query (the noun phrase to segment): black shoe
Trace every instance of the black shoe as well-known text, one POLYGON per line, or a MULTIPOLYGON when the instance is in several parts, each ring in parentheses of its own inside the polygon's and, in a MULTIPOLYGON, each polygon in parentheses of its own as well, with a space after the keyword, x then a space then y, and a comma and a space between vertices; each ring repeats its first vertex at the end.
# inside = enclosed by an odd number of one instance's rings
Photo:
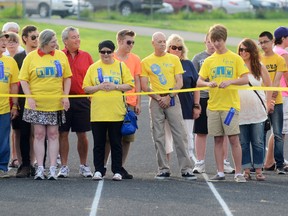
POLYGON ((28 166, 23 166, 21 165, 18 169, 16 174, 16 178, 23 178, 30 177, 30 167, 28 166))
POLYGON ((256 171, 254 167, 250 168, 250 173, 255 173, 256 171))
POLYGON ((187 173, 183 173, 182 176, 184 178, 187 180, 197 180, 197 177, 195 175, 188 172, 187 173))
POLYGON ((166 173, 160 173, 155 176, 155 179, 164 180, 165 179, 169 179, 170 177, 170 173, 168 172, 164 172, 166 173))
POLYGON ((274 164, 270 167, 264 167, 264 170, 267 171, 274 171, 276 167, 276 165, 274 164))
POLYGON ((277 169, 276 167, 276 173, 279 175, 284 175, 287 173, 285 172, 283 167, 280 168, 279 166, 277 169))
POLYGON ((127 169, 126 171, 124 167, 122 167, 121 170, 122 179, 133 179, 133 175, 129 174, 127 171, 127 169))
POLYGON ((36 168, 35 167, 31 165, 30 168, 30 174, 31 176, 35 176, 36 172, 36 168))

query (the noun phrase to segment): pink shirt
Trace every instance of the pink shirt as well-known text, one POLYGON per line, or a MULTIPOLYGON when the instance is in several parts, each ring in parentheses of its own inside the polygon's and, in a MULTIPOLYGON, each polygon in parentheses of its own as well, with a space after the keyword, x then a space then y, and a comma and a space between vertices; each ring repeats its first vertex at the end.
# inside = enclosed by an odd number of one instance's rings
MULTIPOLYGON (((273 49, 274 52, 281 56, 285 54, 288 54, 288 52, 286 50, 279 46, 275 46, 273 49)), ((283 87, 287 87, 284 77, 285 76, 282 76, 280 82, 280 86, 283 87)), ((288 91, 282 91, 282 96, 287 97, 288 97, 288 91)))

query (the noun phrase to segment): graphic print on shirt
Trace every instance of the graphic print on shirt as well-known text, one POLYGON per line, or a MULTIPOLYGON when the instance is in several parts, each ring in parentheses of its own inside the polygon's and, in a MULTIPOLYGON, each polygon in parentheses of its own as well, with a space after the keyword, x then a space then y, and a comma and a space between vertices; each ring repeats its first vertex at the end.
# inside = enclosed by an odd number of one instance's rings
MULTIPOLYGON (((4 83, 8 83, 9 79, 9 77, 10 73, 8 72, 5 72, 5 69, 4 64, 1 60, 0 62, 0 82, 4 83)), ((6 71, 8 70, 8 71, 11 69, 6 67, 6 71)))
POLYGON ((266 67, 269 73, 277 72, 277 64, 270 64, 266 65, 266 67))
POLYGON ((211 69, 212 73, 211 72, 212 76, 212 80, 216 79, 217 78, 233 78, 233 67, 227 66, 218 66, 220 67, 216 67, 211 69))
POLYGON ((119 75, 121 75, 117 72, 110 71, 110 75, 111 74, 115 76, 111 76, 103 75, 103 70, 100 66, 98 69, 97 67, 97 74, 98 74, 96 78, 95 76, 95 81, 96 85, 98 85, 103 82, 111 82, 117 85, 118 84, 120 84, 120 79, 119 75))
POLYGON ((158 78, 161 84, 164 85, 167 83, 166 77, 164 75, 161 71, 161 67, 160 66, 156 64, 152 64, 151 67, 151 71, 156 75, 157 75, 158 78))

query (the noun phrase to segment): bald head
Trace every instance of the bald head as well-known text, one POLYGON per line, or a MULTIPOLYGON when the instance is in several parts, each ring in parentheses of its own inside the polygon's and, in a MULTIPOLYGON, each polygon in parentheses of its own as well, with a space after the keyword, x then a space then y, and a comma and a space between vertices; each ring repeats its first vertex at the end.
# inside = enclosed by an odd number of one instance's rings
POLYGON ((166 47, 166 37, 164 33, 160 32, 155 32, 152 36, 152 44, 154 48, 154 52, 156 56, 161 56, 165 55, 166 51, 165 53, 166 47))
POLYGON ((152 41, 156 41, 160 39, 161 41, 164 37, 164 40, 166 40, 166 37, 164 33, 160 32, 155 32, 152 36, 152 41))

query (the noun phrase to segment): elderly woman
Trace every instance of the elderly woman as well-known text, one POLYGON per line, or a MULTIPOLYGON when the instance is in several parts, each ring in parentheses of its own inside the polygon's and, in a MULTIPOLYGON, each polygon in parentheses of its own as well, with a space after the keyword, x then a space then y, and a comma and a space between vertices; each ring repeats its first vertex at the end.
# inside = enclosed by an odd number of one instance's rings
POLYGON ((58 139, 59 135, 57 127, 65 121, 64 109, 68 110, 69 106, 69 102, 68 98, 61 95, 68 95, 70 90, 72 73, 71 72, 68 60, 63 52, 56 50, 57 41, 56 34, 53 30, 48 29, 41 32, 39 36, 39 49, 31 52, 27 56, 24 61, 20 73, 19 78, 24 92, 27 96, 23 116, 23 120, 32 124, 34 128, 34 148, 36 159, 38 164, 38 168, 34 179, 39 180, 44 179, 44 167, 43 160, 45 151, 44 144, 45 136, 48 140, 48 146, 50 166, 48 177, 49 180, 57 180, 56 166, 56 162, 59 149, 59 143, 58 139), (42 97, 46 95, 53 95, 56 97, 42 97))
POLYGON ((17 34, 13 32, 8 32, 7 34, 9 35, 8 42, 5 53, 2 54, 13 57, 18 53, 22 52, 23 50, 23 49, 20 45, 20 39, 18 35, 19 34, 17 34))
MULTIPOLYGON (((8 97, 0 97, 0 178, 10 177, 7 173, 8 169, 8 165, 10 154, 9 136, 10 132, 10 122, 11 118, 13 119, 17 116, 18 112, 17 113, 18 107, 17 98, 12 98, 13 104, 11 111, 10 110, 10 105, 8 97)), ((18 79, 17 77, 19 72, 16 61, 12 57, 4 56, 3 53, 5 51, 8 40, 9 35, 5 34, 0 31, 0 94, 10 94, 8 93, 17 94, 18 92, 18 84, 17 86, 18 79)))
MULTIPOLYGON (((253 164, 256 171, 256 180, 261 181, 265 180, 262 170, 264 159, 264 123, 267 118, 267 109, 270 109, 272 91, 268 91, 265 97, 265 91, 241 91, 239 91, 241 108, 239 114, 240 136, 240 141, 242 149, 242 166, 244 170, 244 176, 246 180, 251 180, 250 170, 253 164), (250 149, 252 149, 253 161, 252 165, 251 153, 250 149), (263 104, 267 101, 267 105, 263 104)), ((270 77, 266 68, 260 61, 259 51, 254 41, 250 39, 243 39, 238 46, 238 54, 241 56, 249 70, 248 76, 250 85, 255 86, 271 86, 271 82, 270 77)))
POLYGON ((128 68, 125 64, 113 58, 115 47, 114 43, 109 40, 99 43, 98 47, 101 59, 90 66, 84 79, 83 86, 84 91, 89 94, 93 94, 91 105, 91 123, 94 142, 94 147, 93 152, 95 171, 93 176, 93 180, 102 180, 105 175, 106 171, 104 167, 105 146, 107 131, 110 142, 112 161, 112 172, 114 173, 113 180, 118 181, 122 180, 121 172, 122 164, 122 146, 121 141, 122 137, 121 132, 121 128, 123 123, 125 112, 125 107, 124 98, 122 94, 124 92, 130 90, 134 87, 134 81, 128 68))
MULTIPOLYGON (((188 50, 184 43, 184 39, 180 36, 176 34, 172 34, 167 40, 167 46, 166 51, 179 57, 184 71, 183 78, 183 85, 182 89, 191 88, 195 88, 198 77, 198 74, 194 67, 192 63, 187 57, 188 50)), ((198 118, 201 112, 201 108, 199 103, 200 99, 200 92, 198 91, 191 92, 179 93, 178 96, 180 100, 183 118, 185 123, 188 139, 188 150, 190 157, 192 157, 194 145, 193 130, 194 119, 198 118)), ((169 139, 166 135, 166 147, 171 150, 173 145, 172 141, 167 141, 173 139, 171 134, 169 139)), ((170 130, 168 124, 165 124, 165 134, 169 134, 170 130)))

